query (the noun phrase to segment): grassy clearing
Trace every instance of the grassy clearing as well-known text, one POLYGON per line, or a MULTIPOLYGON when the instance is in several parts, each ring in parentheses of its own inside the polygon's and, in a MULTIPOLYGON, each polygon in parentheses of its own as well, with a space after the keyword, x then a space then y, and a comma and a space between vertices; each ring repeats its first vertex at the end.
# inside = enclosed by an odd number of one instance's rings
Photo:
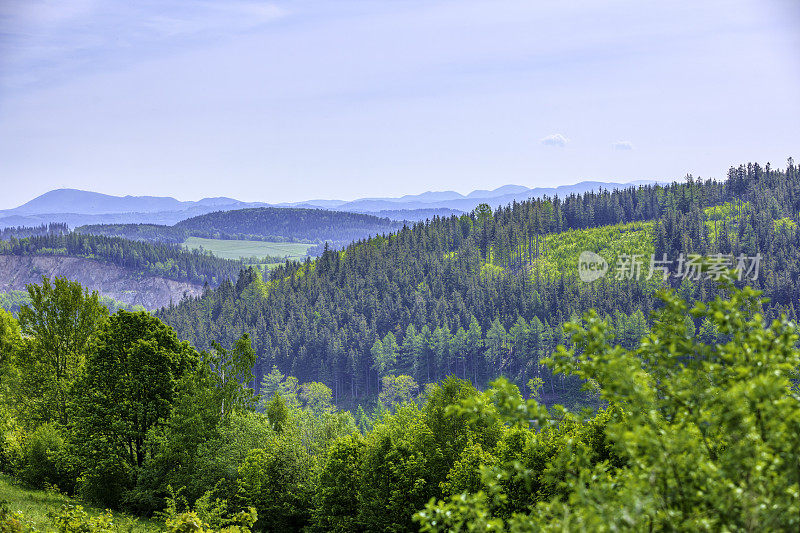
MULTIPOLYGON (((578 278, 578 259, 582 251, 591 251, 601 255, 612 270, 617 264, 618 258, 624 254, 629 256, 636 255, 645 275, 654 249, 652 222, 636 222, 634 223, 613 225, 587 229, 572 230, 540 237, 540 255, 533 258, 531 271, 537 268, 541 275, 555 279, 562 276, 578 278)), ((482 268, 482 273, 496 275, 503 270, 502 266, 497 265, 492 254, 492 260, 482 268)), ((528 257, 527 244, 521 244, 516 252, 524 258, 528 257)))
MULTIPOLYGON (((728 243, 741 244, 740 239, 756 239, 752 233, 742 236, 738 233, 741 220, 749 215, 751 207, 749 202, 739 203, 728 203, 703 209, 706 216, 706 226, 708 231, 710 244, 714 245, 718 242, 721 233, 725 227, 723 223, 727 223, 728 233, 728 243)), ((782 231, 791 232, 796 230, 798 226, 797 222, 790 217, 773 218, 773 231, 777 233, 782 231)), ((776 213, 772 211, 771 216, 776 217, 776 213)))
POLYGON ((708 221, 721 220, 738 219, 740 216, 749 212, 750 206, 749 202, 735 202, 737 203, 727 202, 722 204, 705 208, 703 211, 708 221))
POLYGON ((638 222, 578 230, 571 230, 561 233, 547 236, 542 246, 543 254, 534 260, 534 266, 538 266, 541 273, 556 278, 562 275, 569 277, 577 277, 578 258, 582 251, 592 251, 603 257, 607 261, 611 272, 616 268, 618 258, 623 254, 637 255, 642 264, 641 271, 646 274, 654 248, 652 234, 653 226, 651 222, 638 222))
POLYGON ((774 231, 777 232, 784 230, 796 230, 798 226, 796 222, 789 217, 783 217, 785 218, 778 219, 774 221, 774 231))
MULTIPOLYGON (((0 501, 7 502, 8 509, 12 512, 20 512, 26 525, 32 526, 39 531, 56 531, 48 515, 51 512, 57 512, 65 505, 82 505, 84 510, 92 517, 102 514, 103 510, 88 505, 70 498, 57 492, 27 489, 14 485, 9 477, 5 475, 0 475, 0 501)), ((120 513, 113 513, 115 530, 119 532, 128 532, 155 533, 163 530, 160 524, 154 521, 140 518, 136 518, 120 513)))
POLYGON ((292 259, 304 259, 311 244, 297 243, 286 243, 244 240, 232 240, 210 239, 195 237, 190 237, 183 244, 190 249, 202 249, 208 251, 221 258, 228 259, 234 259, 270 256, 284 257, 292 259))

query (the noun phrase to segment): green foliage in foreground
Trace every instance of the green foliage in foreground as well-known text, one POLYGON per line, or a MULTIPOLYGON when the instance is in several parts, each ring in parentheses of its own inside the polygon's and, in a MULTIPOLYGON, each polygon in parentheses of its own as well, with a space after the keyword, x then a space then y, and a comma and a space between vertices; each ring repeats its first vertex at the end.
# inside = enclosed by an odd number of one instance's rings
POLYGON ((30 416, 42 422, 57 422, 63 425, 70 423, 73 409, 70 403, 70 392, 79 377, 90 342, 96 330, 108 317, 108 310, 100 304, 98 294, 84 289, 77 283, 58 277, 51 283, 49 279, 42 277, 42 285, 28 285, 30 304, 22 307, 19 313, 19 323, 22 333, 29 341, 25 350, 20 350, 17 366, 21 372, 20 384, 24 397, 22 401, 30 416))
MULTIPOLYGON (((72 380, 59 382, 67 403, 48 400, 62 396, 42 393, 37 410, 24 407, 26 375, 36 368, 21 363, 34 346, 47 347, 48 329, 19 328, 11 315, 0 313, 0 386, 0 467, 34 487, 57 486, 105 506, 163 519, 165 531, 460 531, 703 531, 746 530, 796 531, 800 523, 800 396, 797 385, 800 356, 796 326, 785 319, 764 324, 758 292, 725 286, 726 297, 690 306, 673 292, 665 292, 651 328, 637 339, 614 340, 613 326, 592 312, 566 328, 572 337, 569 350, 562 347, 545 362, 557 373, 585 382, 598 410, 579 413, 540 404, 543 380, 537 376, 528 383, 534 399, 525 399, 516 386, 502 378, 482 393, 465 380, 451 376, 416 395, 417 385, 410 376, 385 375, 383 402, 373 414, 338 412, 332 401, 332 391, 320 382, 303 383, 274 369, 264 377, 261 399, 251 392, 253 350, 246 336, 229 349, 219 345, 210 353, 198 353, 150 314, 119 312, 82 331, 74 350, 83 354, 69 358, 72 380), (704 325, 697 332, 688 314, 704 325)), ((116 522, 113 514, 89 512, 52 501, 48 526, 61 531, 111 531, 116 522)), ((1 511, 0 531, 23 531, 33 518, 1 511)), ((53 305, 54 321, 67 324, 80 315, 81 306, 53 305)), ((52 300, 59 303, 71 289, 61 282, 53 288, 52 300)), ((92 296, 79 293, 84 305, 97 305, 92 296)), ((57 335, 73 335, 65 324, 57 335)))
MULTIPOLYGON (((10 313, 17 315, 22 307, 31 304, 31 300, 28 291, 23 291, 13 290, 6 293, 0 293, 0 307, 10 313)), ((99 302, 110 311, 108 313, 114 313, 121 309, 132 311, 145 311, 144 307, 140 305, 130 305, 107 296, 99 295, 99 302)))
POLYGON ((117 504, 136 483, 136 477, 151 453, 148 434, 167 419, 177 395, 181 380, 197 362, 197 353, 185 343, 180 343, 172 330, 146 312, 132 313, 118 311, 98 331, 81 380, 77 385, 79 403, 74 431, 81 444, 77 454, 82 465, 82 492, 94 500, 109 505, 117 504))
MULTIPOLYGON (((88 527, 90 523, 95 526, 101 522, 108 523, 107 517, 112 516, 111 527, 106 527, 105 531, 124 532, 155 533, 162 529, 157 522, 116 512, 112 515, 107 511, 77 502, 63 494, 52 490, 34 490, 25 488, 13 483, 11 478, 5 475, 0 475, 0 532, 13 532, 57 531, 57 523, 62 525, 66 522, 78 522, 84 525, 83 531, 89 531, 88 527)), ((100 531, 99 527, 90 531, 100 531)))
MULTIPOLYGON (((480 466, 485 490, 457 495, 448 500, 431 501, 416 517, 423 531, 631 530, 680 531, 796 531, 800 523, 800 469, 800 399, 796 384, 800 355, 795 324, 781 319, 766 326, 759 311, 761 302, 755 290, 730 290, 730 297, 691 307, 672 293, 663 294, 664 307, 657 313, 652 330, 632 351, 610 343, 607 325, 593 313, 587 314, 582 325, 571 325, 575 350, 560 349, 549 362, 557 371, 576 374, 593 384, 603 399, 619 409, 603 430, 618 461, 597 459, 596 451, 577 438, 565 441, 558 454, 544 464, 544 477, 556 480, 563 492, 529 505, 522 513, 507 514, 503 506, 514 497, 505 480, 518 478, 529 484, 542 470, 528 470, 513 462, 485 463, 480 466), (686 330, 685 313, 713 322, 722 337, 716 345, 703 343, 686 330)), ((495 417, 488 409, 493 405, 504 422, 524 427, 539 426, 534 442, 545 439, 549 431, 575 421, 574 416, 557 410, 548 413, 537 401, 523 401, 512 387, 501 381, 491 390, 452 409, 478 418, 495 417)))

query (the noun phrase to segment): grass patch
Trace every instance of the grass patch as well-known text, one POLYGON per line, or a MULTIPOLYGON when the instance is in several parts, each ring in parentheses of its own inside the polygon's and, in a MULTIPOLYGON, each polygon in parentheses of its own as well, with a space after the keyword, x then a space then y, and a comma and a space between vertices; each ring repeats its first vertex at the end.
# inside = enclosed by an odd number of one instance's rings
MULTIPOLYGON (((646 275, 654 249, 652 222, 634 222, 586 229, 568 230, 564 232, 540 236, 540 255, 532 257, 531 272, 537 270, 541 275, 554 279, 561 277, 578 278, 578 259, 582 251, 592 251, 602 256, 608 263, 610 270, 608 275, 613 276, 617 260, 622 254, 638 256, 637 260, 641 263, 641 272, 646 275)), ((521 244, 516 251, 525 259, 529 258, 527 244, 521 244)), ((501 268, 494 260, 494 251, 489 265, 496 275, 496 268, 501 268)), ((489 273, 486 265, 481 273, 489 273)))
MULTIPOLYGON (((56 513, 65 505, 81 505, 86 513, 93 517, 102 514, 103 510, 53 491, 35 490, 23 488, 13 484, 10 477, 0 474, 0 501, 6 501, 9 511, 21 513, 25 524, 33 527, 40 531, 56 531, 48 514, 52 512, 56 513)), ((121 532, 128 532, 155 533, 163 530, 163 525, 148 519, 132 517, 123 513, 113 512, 115 530, 121 532)))
POLYGON ((796 222, 789 217, 783 217, 785 218, 778 219, 774 221, 774 231, 777 232, 784 230, 792 231, 797 229, 798 226, 796 222))
POLYGON ((233 240, 211 239, 196 237, 189 237, 183 244, 190 249, 202 249, 210 252, 219 258, 237 260, 243 258, 262 257, 269 256, 293 259, 304 259, 308 251, 313 245, 302 243, 289 243, 243 240, 233 240))
POLYGON ((603 257, 609 265, 609 276, 614 276, 618 258, 623 254, 636 255, 641 263, 641 272, 646 275, 654 248, 652 234, 653 226, 652 222, 639 222, 577 230, 570 230, 557 234, 547 235, 542 244, 543 254, 534 259, 534 267, 538 267, 541 273, 555 279, 561 276, 578 277, 578 258, 582 251, 592 251, 603 257))
POLYGON ((749 202, 727 202, 722 204, 705 208, 703 211, 707 220, 711 221, 718 220, 724 220, 737 219, 744 214, 748 213, 750 209, 750 205, 749 202))
POLYGON ((262 274, 266 274, 274 268, 278 266, 285 264, 283 263, 248 263, 244 266, 253 266, 257 268, 262 271, 262 274))

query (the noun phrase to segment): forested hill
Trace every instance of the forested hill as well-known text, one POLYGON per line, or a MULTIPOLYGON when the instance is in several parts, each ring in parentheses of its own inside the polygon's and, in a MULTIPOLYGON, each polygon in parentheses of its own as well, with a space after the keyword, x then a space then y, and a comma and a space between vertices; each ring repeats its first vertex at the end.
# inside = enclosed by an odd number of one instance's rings
POLYGON ((193 232, 201 232, 217 238, 246 238, 252 236, 271 238, 276 237, 294 240, 349 242, 378 234, 387 233, 402 228, 402 223, 392 221, 388 219, 365 214, 331 211, 320 209, 278 208, 268 207, 215 212, 187 219, 178 223, 176 227, 186 229, 193 232))
POLYGON ((342 247, 353 241, 398 230, 404 225, 392 220, 371 215, 318 209, 264 207, 215 212, 186 219, 172 226, 145 224, 92 225, 76 228, 78 232, 122 237, 153 242, 183 243, 188 236, 222 239, 233 239, 308 242, 321 244, 328 241, 335 247, 342 247))
POLYGON ((243 266, 243 262, 218 258, 209 253, 187 250, 174 244, 140 242, 122 238, 76 233, 62 233, 54 232, 17 239, 13 236, 7 241, 0 241, 0 255, 33 256, 56 256, 75 257, 98 260, 121 267, 160 277, 202 285, 206 283, 213 287, 228 279, 235 279, 243 266))
MULTIPOLYGON (((723 182, 690 179, 664 187, 651 185, 515 203, 492 212, 487 205, 467 215, 436 219, 404 228, 394 234, 356 242, 340 252, 328 251, 315 261, 275 268, 266 282, 254 271, 246 271, 236 283, 223 283, 218 289, 159 312, 159 316, 195 345, 205 349, 214 339, 229 343, 247 331, 258 352, 257 376, 268 372, 273 365, 303 381, 322 381, 331 386, 339 403, 376 395, 381 378, 406 373, 422 384, 450 374, 466 377, 481 386, 502 373, 526 388, 529 378, 544 379, 545 400, 561 399, 575 388, 566 378, 552 378, 538 362, 566 339, 561 324, 592 307, 612 320, 619 342, 632 342, 644 333, 661 277, 616 280, 612 273, 590 284, 579 281, 577 274, 578 255, 585 249, 601 254, 612 267, 626 254, 640 254, 645 275, 653 253, 677 261, 680 253, 763 255, 759 276, 752 284, 773 300, 765 314, 772 317, 783 311, 795 318, 800 293, 797 219, 800 208, 800 173, 790 158, 785 171, 753 164, 732 168, 723 182)), ((716 289, 715 281, 672 278, 668 282, 690 299, 710 296, 716 289)), ((695 323, 698 332, 708 338, 716 334, 705 323, 695 323)))
POLYGON ((112 237, 119 237, 131 240, 158 243, 180 244, 184 242, 190 235, 187 230, 173 226, 154 224, 139 223, 135 224, 93 224, 80 226, 75 229, 76 233, 112 237))
POLYGON ((23 226, 15 227, 8 227, 0 229, 0 240, 9 240, 13 237, 19 239, 35 236, 48 235, 62 235, 70 232, 68 225, 61 223, 51 223, 30 227, 23 226))

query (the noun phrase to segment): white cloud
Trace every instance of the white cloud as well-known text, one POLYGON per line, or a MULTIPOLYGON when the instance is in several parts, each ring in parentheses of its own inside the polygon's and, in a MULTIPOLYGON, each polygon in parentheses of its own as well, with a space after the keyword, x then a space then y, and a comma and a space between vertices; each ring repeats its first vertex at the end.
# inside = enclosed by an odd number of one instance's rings
POLYGON ((612 145, 615 150, 632 150, 633 148, 633 144, 629 141, 617 141, 612 145))
POLYGON ((560 133, 556 133, 547 136, 541 139, 541 143, 546 146, 553 146, 564 147, 570 140, 560 133))

